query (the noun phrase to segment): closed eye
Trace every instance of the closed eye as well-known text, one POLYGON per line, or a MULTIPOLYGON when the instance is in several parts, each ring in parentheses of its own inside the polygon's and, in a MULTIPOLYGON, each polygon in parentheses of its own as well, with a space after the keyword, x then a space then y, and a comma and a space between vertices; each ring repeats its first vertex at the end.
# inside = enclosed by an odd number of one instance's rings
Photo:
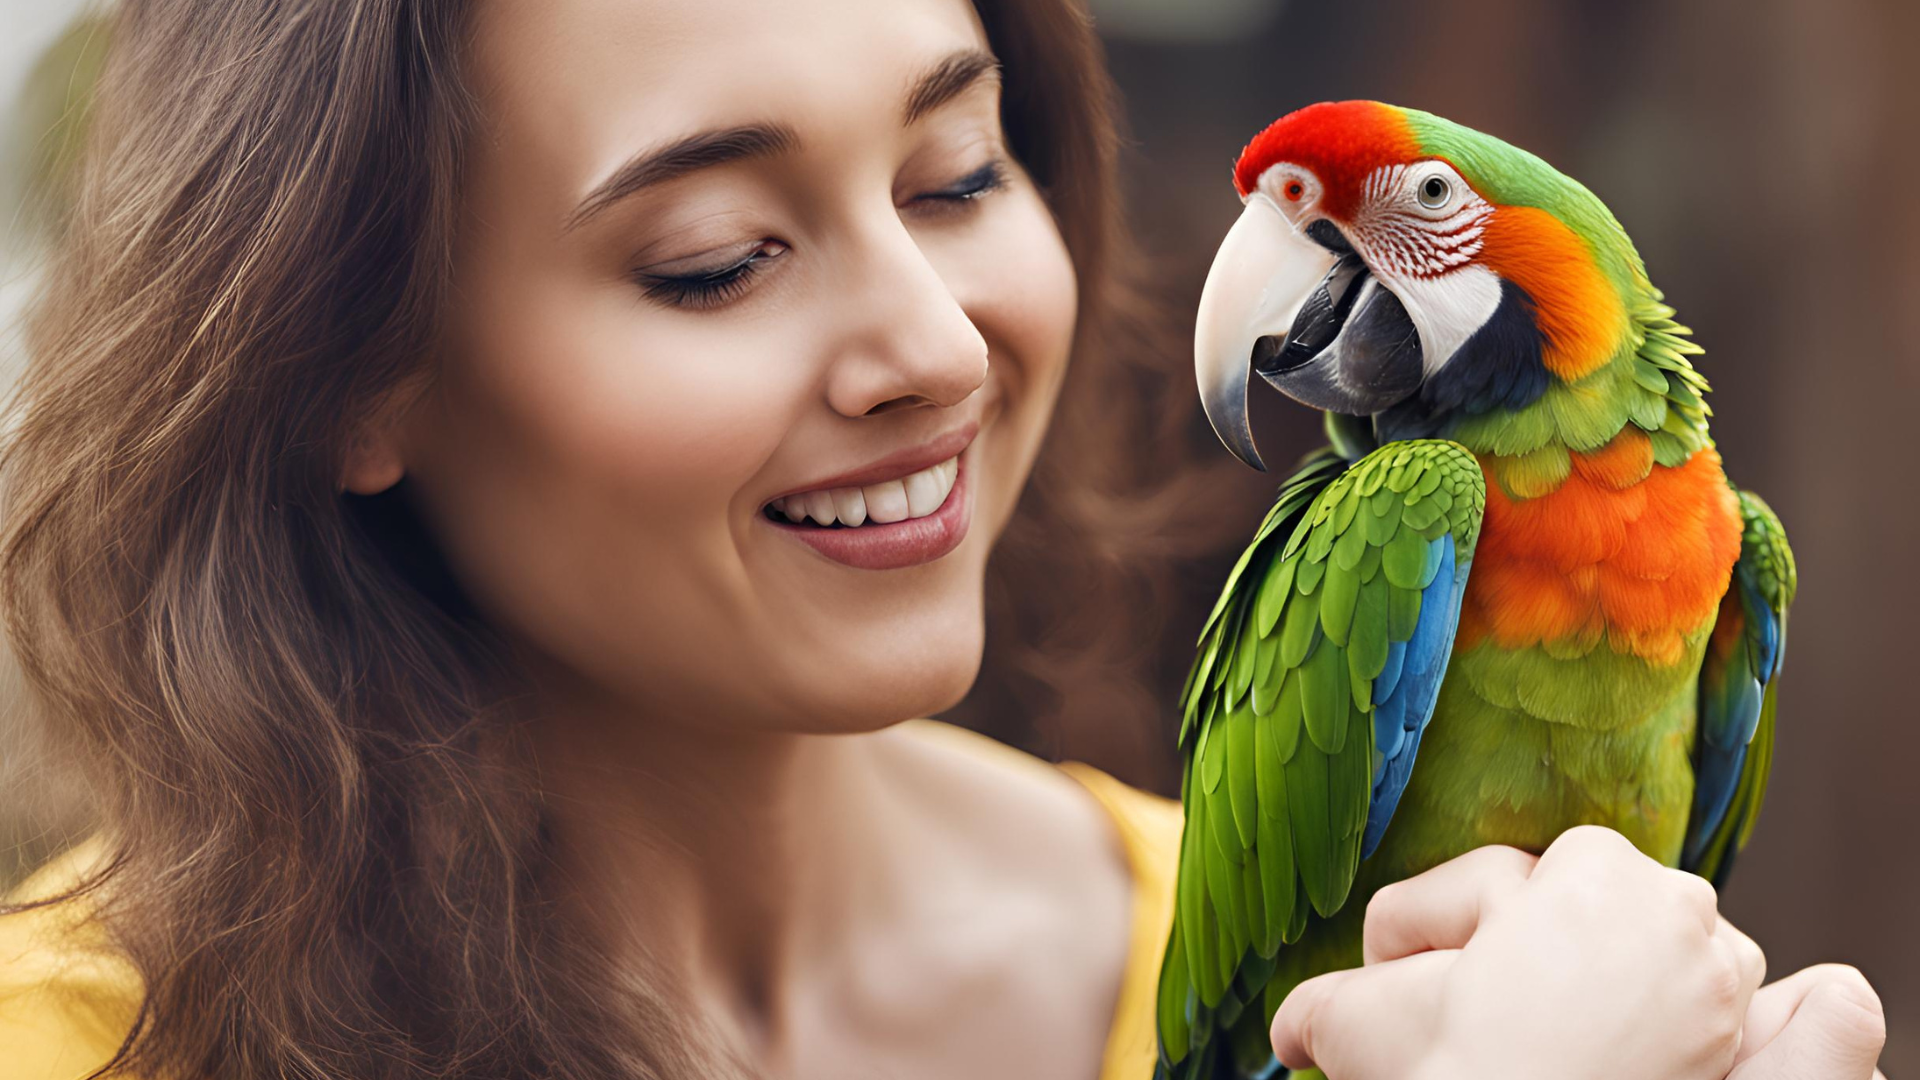
MULTIPOLYGON (((753 279, 770 268, 769 264, 787 254, 787 246, 769 239, 760 243, 744 256, 711 268, 683 274, 666 274, 635 269, 632 274, 648 299, 676 308, 703 310, 721 307, 744 295, 753 279)), ((960 210, 1007 185, 1008 179, 1005 161, 997 157, 945 187, 913 197, 908 205, 925 207, 929 212, 944 213, 960 210)))
POLYGON ((964 205, 1005 187, 1008 179, 1005 161, 996 157, 944 188, 916 196, 910 201, 910 205, 938 204, 942 203, 964 205))
POLYGON ((752 278, 765 271, 769 263, 785 255, 787 246, 777 241, 767 240, 757 245, 743 257, 713 268, 675 275, 634 271, 633 276, 647 298, 669 306, 699 310, 720 307, 744 293, 752 278))

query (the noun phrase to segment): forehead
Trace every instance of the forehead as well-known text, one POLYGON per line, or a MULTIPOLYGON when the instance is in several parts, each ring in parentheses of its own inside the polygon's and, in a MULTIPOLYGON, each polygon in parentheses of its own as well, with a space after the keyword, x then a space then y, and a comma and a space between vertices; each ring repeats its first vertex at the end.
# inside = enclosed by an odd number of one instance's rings
POLYGON ((470 72, 493 148, 569 162, 570 182, 581 183, 621 162, 638 147, 706 128, 782 120, 807 134, 814 128, 830 138, 832 125, 807 121, 895 114, 910 78, 928 62, 967 46, 986 48, 984 32, 969 0, 490 0, 477 11, 470 72))

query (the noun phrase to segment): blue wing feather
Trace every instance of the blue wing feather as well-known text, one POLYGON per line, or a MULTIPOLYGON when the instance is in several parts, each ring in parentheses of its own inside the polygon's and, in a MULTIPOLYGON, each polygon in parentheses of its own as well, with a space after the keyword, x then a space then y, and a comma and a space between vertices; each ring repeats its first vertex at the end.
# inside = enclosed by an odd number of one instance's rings
POLYGON ((1699 679, 1697 725, 1693 758, 1695 791, 1681 856, 1681 867, 1723 883, 1759 812, 1771 764, 1776 679, 1783 660, 1786 618, 1798 580, 1780 522, 1756 495, 1739 492, 1743 524, 1742 550, 1706 648, 1699 679))
POLYGON ((1778 668, 1779 616, 1750 588, 1739 581, 1736 573, 1737 605, 1727 604, 1720 618, 1740 618, 1747 623, 1722 653, 1711 643, 1702 680, 1695 761, 1695 794, 1682 865, 1696 866, 1725 822, 1747 762, 1749 745, 1759 725, 1768 686, 1778 668))
POLYGON ((1376 704, 1391 697, 1403 673, 1407 647, 1406 642, 1390 642, 1387 662, 1381 673, 1375 680, 1373 686, 1373 699, 1376 704))
POLYGON ((1413 635, 1403 648, 1397 644, 1389 650, 1388 669, 1398 668, 1392 681, 1375 680, 1375 725, 1377 760, 1362 847, 1362 859, 1370 856, 1382 839, 1410 777, 1422 735, 1433 715, 1443 677, 1449 660, 1471 561, 1456 564, 1456 544, 1450 535, 1441 535, 1430 542, 1420 611, 1413 635))

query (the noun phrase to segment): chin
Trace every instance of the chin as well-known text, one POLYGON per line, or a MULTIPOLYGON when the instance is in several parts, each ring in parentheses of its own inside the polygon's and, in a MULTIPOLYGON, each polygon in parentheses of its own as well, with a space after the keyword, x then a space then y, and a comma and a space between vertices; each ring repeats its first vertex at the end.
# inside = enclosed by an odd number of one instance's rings
POLYGON ((891 626, 815 639, 828 648, 816 650, 805 663, 806 688, 795 696, 810 703, 798 710, 800 719, 814 728, 835 733, 873 732, 904 720, 944 712, 964 699, 979 675, 984 649, 984 618, 977 596, 968 610, 951 613, 920 612, 891 626))

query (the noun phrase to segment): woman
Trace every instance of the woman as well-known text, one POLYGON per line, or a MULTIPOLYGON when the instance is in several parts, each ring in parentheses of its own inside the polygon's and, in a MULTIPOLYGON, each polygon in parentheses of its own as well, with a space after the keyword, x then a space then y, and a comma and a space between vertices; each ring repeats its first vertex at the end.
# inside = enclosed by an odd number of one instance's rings
MULTIPOLYGON (((9 918, 0 1048, 50 1075, 80 1075, 111 1060, 130 1075, 254 1077, 1145 1076, 1151 1065, 1150 990, 1164 932, 1178 809, 1084 768, 1062 771, 926 720, 964 695, 982 656, 984 566, 1034 462, 1073 352, 1092 364, 1112 342, 1118 236, 1106 87, 1084 16, 1066 4, 946 0, 345 2, 290 8, 257 0, 151 0, 125 5, 95 113, 92 156, 31 334, 34 358, 10 455, 3 587, 11 636, 55 738, 98 793, 101 831, 24 889, 40 902, 9 918)), ((1759 951, 1714 916, 1710 893, 1602 838, 1576 832, 1541 860, 1499 851, 1443 867, 1378 916, 1376 968, 1311 990, 1275 1027, 1283 1056, 1355 1076, 1500 1066, 1579 1076, 1587 1043, 1681 1076, 1725 1076, 1746 1028, 1749 1076, 1797 1044, 1765 1019, 1810 993, 1761 991, 1759 951), (1368 997, 1412 1018, 1398 1043, 1340 1025, 1368 997), (1486 1024, 1526 1006, 1533 1044, 1486 1024), (1543 940, 1564 943, 1569 967, 1535 973, 1543 940), (1572 975, 1580 1009, 1541 1006, 1572 975)), ((1855 976, 1815 974, 1807 982, 1867 995, 1855 976)), ((1858 1037, 1846 1068, 1872 1069, 1858 1037)))

